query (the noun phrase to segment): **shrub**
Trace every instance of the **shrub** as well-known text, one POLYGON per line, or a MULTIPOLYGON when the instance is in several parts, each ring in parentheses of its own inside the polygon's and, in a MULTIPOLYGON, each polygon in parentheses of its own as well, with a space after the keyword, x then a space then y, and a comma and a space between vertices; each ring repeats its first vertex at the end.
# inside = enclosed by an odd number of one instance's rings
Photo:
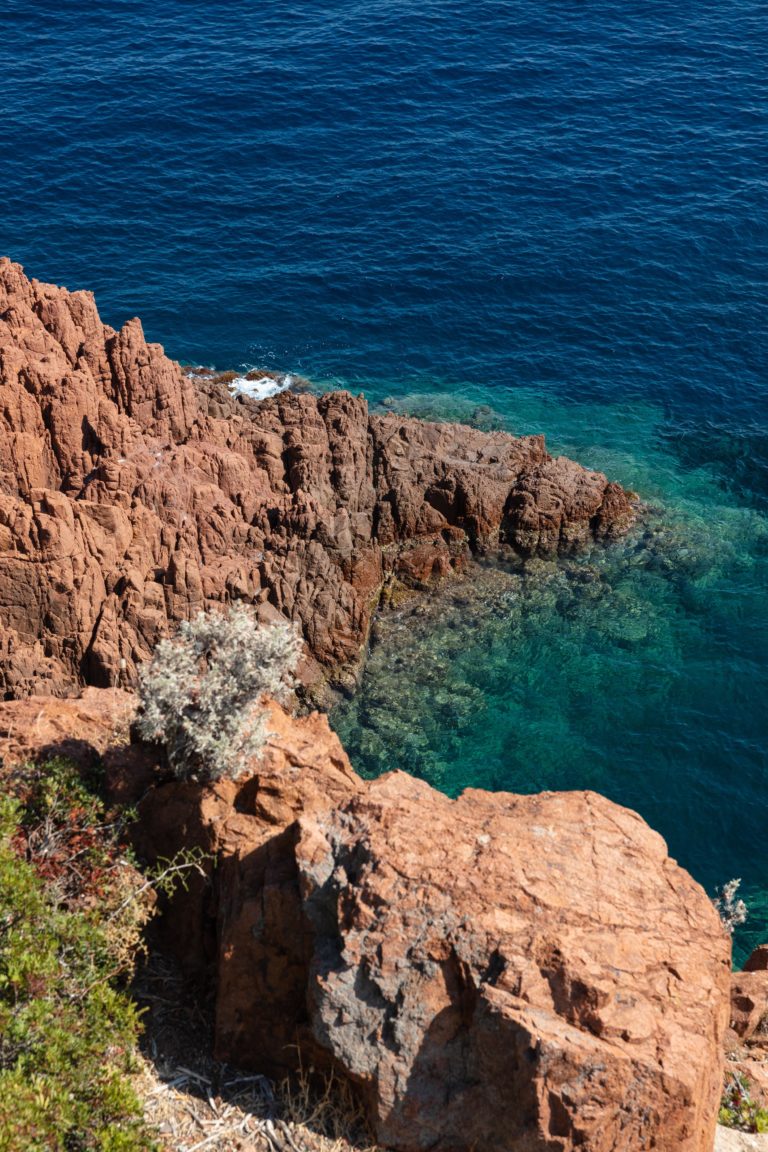
POLYGON ((0 770, 0 1152, 149 1152, 157 1147, 142 1119, 142 1109, 128 1077, 136 1057, 139 1014, 125 990, 144 948, 143 930, 156 908, 158 891, 170 892, 193 871, 202 872, 203 853, 193 848, 161 862, 151 874, 141 874, 124 842, 128 824, 135 815, 131 810, 109 810, 96 792, 97 779, 69 760, 59 759, 0 770))
POLYGON ((99 801, 75 783, 76 768, 55 761, 48 776, 44 769, 31 769, 14 796, 0 797, 0 1149, 16 1152, 144 1152, 155 1147, 141 1119, 141 1107, 125 1075, 131 1067, 138 1030, 138 1012, 114 979, 127 963, 112 934, 131 866, 117 855, 113 837, 99 801))
POLYGON ((741 882, 739 878, 734 878, 716 891, 716 895, 713 901, 715 907, 727 932, 732 935, 735 928, 743 924, 748 916, 747 904, 741 899, 736 896, 741 882))
POLYGON ((293 681, 292 677, 301 651, 301 641, 294 627, 286 623, 260 625, 251 609, 236 605, 226 613, 199 613, 194 620, 182 624, 175 638, 160 642, 149 664, 140 669, 140 693, 141 709, 137 725, 142 738, 164 744, 170 766, 177 776, 208 780, 238 777, 248 759, 260 753, 267 739, 266 710, 258 703, 267 695, 283 700, 293 681))
POLYGON ((760 1106, 751 1098, 749 1082, 744 1075, 732 1075, 723 1093, 718 1121, 722 1125, 754 1133, 768 1133, 768 1110, 760 1106))

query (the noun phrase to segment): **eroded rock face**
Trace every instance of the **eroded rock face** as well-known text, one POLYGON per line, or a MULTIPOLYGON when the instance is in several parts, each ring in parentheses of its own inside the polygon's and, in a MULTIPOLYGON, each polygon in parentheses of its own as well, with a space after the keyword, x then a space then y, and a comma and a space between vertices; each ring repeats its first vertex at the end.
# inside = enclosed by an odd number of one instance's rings
POLYGON ((758 1029, 762 1028, 764 1038, 768 1039, 768 971, 754 968, 733 974, 731 993, 731 1011, 730 1026, 741 1039, 748 1040, 753 1038, 758 1029))
MULTIPOLYGON (((262 755, 243 779, 203 785, 190 781, 164 780, 147 792, 139 808, 136 845, 144 859, 170 858, 181 850, 198 847, 208 855, 210 879, 207 884, 194 875, 186 890, 178 892, 163 925, 164 943, 194 979, 211 982, 216 991, 216 1055, 224 1061, 269 1069, 279 1075, 296 1068, 299 1051, 312 1052, 320 1066, 327 1060, 312 1039, 306 996, 307 969, 306 938, 294 849, 299 815, 340 806, 364 787, 323 715, 315 713, 299 718, 289 717, 278 705, 271 705, 268 719, 269 739, 262 755)), ((145 779, 137 772, 137 794, 126 797, 134 803, 145 790, 145 779)))
POLYGON ((93 296, 38 283, 5 258, 0 265, 0 690, 7 697, 70 694, 83 684, 126 687, 135 683, 136 667, 177 623, 204 608, 239 599, 257 604, 265 617, 280 614, 300 623, 308 646, 305 679, 357 667, 373 609, 385 582, 396 578, 417 586, 452 571, 469 552, 507 543, 525 555, 566 550, 624 531, 633 518, 627 494, 603 476, 547 454, 543 440, 369 413, 364 399, 346 394, 280 396, 257 404, 203 379, 192 383, 156 344, 147 344, 138 319, 116 332, 101 322, 93 296))
MULTIPOLYGON (((88 689, 80 700, 42 698, 0 703, 1 755, 10 759, 43 754, 69 740, 105 753, 113 795, 139 806, 138 845, 144 858, 168 857, 196 845, 209 854, 209 880, 194 876, 164 917, 166 942, 215 992, 217 1058, 278 1076, 299 1064, 335 1070, 358 1086, 379 1144, 404 1152, 522 1152, 711 1152, 722 1081, 722 1040, 730 1009, 730 943, 705 892, 667 856, 665 844, 638 816, 590 792, 518 796, 469 790, 456 801, 399 772, 369 783, 357 777, 324 715, 296 719, 271 706, 267 751, 242 779, 209 785, 168 779, 161 760, 144 745, 108 747, 113 717, 130 718, 134 701, 128 693, 88 689)), ((735 1006, 748 979, 760 1002, 744 1016, 744 1036, 766 1006, 761 958, 756 971, 734 977, 735 1006)), ((764 1054, 750 1048, 752 1063, 764 1054)))
POLYGON ((119 740, 126 740, 136 708, 136 699, 133 694, 122 690, 86 688, 79 698, 28 697, 14 701, 0 701, 0 761, 7 765, 61 756, 83 763, 95 762, 119 740))

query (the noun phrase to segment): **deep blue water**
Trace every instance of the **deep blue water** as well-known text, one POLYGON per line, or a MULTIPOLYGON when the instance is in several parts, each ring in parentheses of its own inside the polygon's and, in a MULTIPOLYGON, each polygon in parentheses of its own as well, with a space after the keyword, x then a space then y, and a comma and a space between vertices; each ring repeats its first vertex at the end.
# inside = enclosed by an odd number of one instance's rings
POLYGON ((298 5, 275 1, 6 1, 0 12, 0 248, 40 278, 95 290, 104 318, 115 325, 138 313, 148 334, 177 358, 224 367, 261 366, 300 372, 321 383, 363 388, 373 402, 548 434, 554 447, 613 473, 654 505, 649 532, 593 560, 593 582, 553 569, 491 596, 471 624, 454 619, 455 644, 440 623, 398 667, 392 643, 375 650, 361 695, 334 716, 360 769, 371 772, 400 763, 453 791, 470 782, 510 788, 593 786, 642 811, 707 888, 739 875, 754 912, 738 946, 768 937, 767 764, 768 596, 768 8, 747 0, 712 3, 407 0, 338 0, 298 5), (434 708, 437 657, 441 710, 434 708))

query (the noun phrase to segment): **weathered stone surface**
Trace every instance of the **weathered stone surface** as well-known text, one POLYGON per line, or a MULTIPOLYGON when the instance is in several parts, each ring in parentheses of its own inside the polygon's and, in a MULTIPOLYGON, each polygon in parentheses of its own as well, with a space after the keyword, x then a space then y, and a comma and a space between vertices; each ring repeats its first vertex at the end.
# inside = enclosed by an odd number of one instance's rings
POLYGON ((739 1037, 745 1040, 751 1039, 760 1027, 764 1025, 764 1038, 768 1041, 768 970, 745 970, 733 974, 731 990, 731 1014, 730 1025, 739 1037))
POLYGON ((306 931, 302 914, 294 849, 297 819, 302 814, 338 806, 364 787, 323 714, 292 718, 272 704, 268 723, 270 736, 265 750, 250 774, 237 782, 223 780, 211 785, 169 780, 159 784, 141 802, 136 845, 145 858, 169 857, 183 849, 199 846, 217 866, 208 885, 195 876, 186 890, 176 896, 164 926, 165 942, 193 977, 204 979, 209 969, 216 989, 216 1046, 219 1057, 235 1065, 245 1063, 279 1072, 296 1067, 299 1049, 314 1050, 306 1002, 306 931))
POLYGON ((625 530, 633 515, 627 495, 603 476, 547 454, 542 437, 515 437, 367 412, 365 400, 339 392, 323 396, 285 394, 261 403, 234 397, 206 376, 193 382, 154 344, 146 344, 138 319, 116 332, 101 323, 92 294, 40 284, 7 259, 0 262, 0 693, 12 698, 36 692, 63 697, 84 684, 131 687, 138 665, 165 633, 200 609, 237 599, 256 603, 265 617, 278 613, 300 622, 308 646, 305 680, 357 667, 374 607, 386 582, 398 578, 418 587, 453 570, 469 552, 507 542, 524 554, 564 550, 625 530))
POLYGON ((6 765, 58 755, 81 761, 91 761, 103 754, 120 739, 127 739, 130 724, 136 709, 136 699, 133 694, 120 690, 86 688, 79 698, 29 697, 14 701, 0 701, 0 759, 6 765))
POLYGON ((377 780, 337 812, 302 816, 297 852, 304 905, 314 932, 309 991, 314 1035, 365 1094, 380 1143, 400 1149, 507 1150, 584 1148, 596 1152, 650 1149, 711 1152, 721 1085, 720 1047, 727 1014, 730 946, 704 892, 667 855, 665 844, 638 816, 588 792, 524 797, 468 791, 454 802, 401 773, 377 780))
MULTIPOLYGON (((454 802, 399 772, 368 784, 356 778, 322 716, 291 722, 275 713, 276 735, 264 765, 247 781, 207 787, 167 783, 145 802, 144 828, 162 845, 194 840, 218 855, 208 954, 217 972, 216 1040, 219 1059, 277 1073, 303 1062, 334 1067, 359 1086, 381 1144, 403 1150, 536 1149, 710 1152, 721 1087, 722 1039, 728 1013, 729 943, 704 892, 667 856, 665 844, 639 817, 591 793, 519 797, 470 791, 454 802)), ((200 921, 188 908, 173 918, 175 943, 193 954, 200 944, 184 937, 184 925, 200 921)))
POLYGON ((715 1142, 714 1152, 768 1152, 768 1135, 758 1135, 738 1131, 724 1127, 718 1125, 715 1142))

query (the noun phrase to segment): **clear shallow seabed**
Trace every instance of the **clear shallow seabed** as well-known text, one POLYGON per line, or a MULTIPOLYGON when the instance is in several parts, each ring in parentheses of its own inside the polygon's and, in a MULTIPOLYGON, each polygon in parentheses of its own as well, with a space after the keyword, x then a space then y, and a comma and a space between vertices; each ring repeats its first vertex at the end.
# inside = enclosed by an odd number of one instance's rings
POLYGON ((768 692, 768 10, 759 2, 588 4, 435 0, 342 0, 306 4, 140 0, 7 2, 0 14, 0 156, 3 178, 0 248, 40 278, 95 290, 104 318, 116 325, 139 313, 149 337, 186 362, 300 373, 325 386, 348 386, 413 413, 546 433, 550 445, 628 484, 652 507, 641 532, 568 565, 480 576, 481 598, 458 588, 416 618, 387 620, 358 697, 331 717, 361 771, 406 767, 453 793, 470 784, 517 790, 592 787, 636 808, 666 837, 671 851, 708 888, 739 875, 753 915, 737 938, 738 954, 768 935, 768 692))

